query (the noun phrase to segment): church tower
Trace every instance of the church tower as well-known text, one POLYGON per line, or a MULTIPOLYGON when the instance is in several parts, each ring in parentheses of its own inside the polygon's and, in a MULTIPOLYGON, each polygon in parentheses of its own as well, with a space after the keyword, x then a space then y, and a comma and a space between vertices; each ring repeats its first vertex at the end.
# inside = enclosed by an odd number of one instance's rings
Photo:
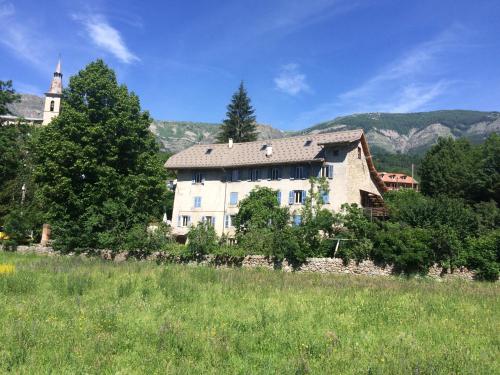
POLYGON ((49 90, 45 95, 45 102, 44 107, 43 120, 42 125, 48 125, 53 118, 59 115, 61 106, 62 90, 62 82, 61 63, 60 58, 53 76, 49 90))

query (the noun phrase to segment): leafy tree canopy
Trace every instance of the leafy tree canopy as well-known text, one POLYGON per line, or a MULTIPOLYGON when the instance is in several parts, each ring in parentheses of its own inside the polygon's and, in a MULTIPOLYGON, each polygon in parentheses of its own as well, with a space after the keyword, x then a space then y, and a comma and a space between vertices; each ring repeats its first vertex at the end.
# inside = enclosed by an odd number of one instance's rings
POLYGON ((45 209, 46 220, 53 225, 56 246, 66 250, 78 247, 117 248, 122 242, 128 230, 136 224, 146 225, 149 221, 162 218, 162 204, 166 192, 165 173, 158 155, 158 146, 148 129, 151 119, 148 113, 141 111, 139 98, 117 82, 115 74, 102 60, 96 60, 71 78, 68 87, 64 90, 61 114, 42 130, 36 141, 34 177, 38 185, 37 199, 45 209))
POLYGON ((224 120, 217 138, 220 143, 225 143, 231 138, 235 142, 245 142, 257 140, 256 123, 256 118, 254 114, 254 110, 251 104, 251 101, 244 86, 243 82, 241 82, 238 91, 233 94, 231 102, 227 108, 226 119, 224 120))
POLYGON ((0 81, 0 115, 8 114, 9 112, 6 104, 12 103, 19 100, 19 95, 16 94, 12 86, 12 80, 4 81, 0 81))
POLYGON ((451 197, 462 198, 470 202, 488 201, 493 199, 498 203, 500 199, 500 136, 492 134, 483 145, 473 146, 467 140, 461 139, 457 140, 440 138, 436 145, 432 147, 423 159, 419 171, 421 178, 421 189, 424 194, 431 196, 445 195, 451 197))

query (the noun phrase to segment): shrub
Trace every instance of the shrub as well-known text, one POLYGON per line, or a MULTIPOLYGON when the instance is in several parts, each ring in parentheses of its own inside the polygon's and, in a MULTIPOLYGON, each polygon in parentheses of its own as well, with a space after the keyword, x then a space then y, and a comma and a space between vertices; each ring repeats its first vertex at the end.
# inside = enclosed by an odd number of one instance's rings
POLYGON ((396 272, 403 272, 407 274, 418 273, 426 273, 435 260, 434 255, 429 246, 431 237, 430 232, 424 229, 401 226, 402 225, 388 223, 379 231, 375 235, 374 247, 372 251, 372 256, 375 261, 387 264, 393 264, 396 272))
POLYGON ((497 229, 481 236, 469 239, 468 244, 467 266, 477 271, 476 275, 477 279, 495 281, 493 280, 498 280, 500 269, 500 229, 497 229))
POLYGON ((147 255, 154 251, 162 251, 167 249, 168 245, 172 242, 171 237, 171 232, 170 227, 163 223, 161 223, 147 228, 143 225, 134 225, 127 233, 124 243, 124 249, 137 254, 138 255, 147 255))
POLYGON ((196 227, 192 226, 187 235, 188 244, 187 247, 189 252, 192 256, 196 256, 209 254, 214 252, 218 245, 218 240, 217 235, 212 225, 204 222, 199 222, 196 227))

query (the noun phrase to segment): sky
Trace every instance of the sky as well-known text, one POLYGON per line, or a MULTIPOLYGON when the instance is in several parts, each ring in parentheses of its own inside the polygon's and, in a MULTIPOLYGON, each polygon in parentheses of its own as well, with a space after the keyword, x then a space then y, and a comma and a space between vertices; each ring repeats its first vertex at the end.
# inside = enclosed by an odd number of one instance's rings
POLYGON ((446 109, 500 110, 500 0, 193 0, 189 1, 70 0, 0 0, 0 80, 12 79, 17 92, 41 95, 48 89, 59 54, 62 58, 64 83, 91 61, 101 57, 116 73, 119 81, 139 95, 143 109, 148 110, 155 119, 212 122, 222 122, 232 95, 243 80, 256 111, 257 121, 285 130, 297 130, 343 115, 367 112, 413 112, 446 109))

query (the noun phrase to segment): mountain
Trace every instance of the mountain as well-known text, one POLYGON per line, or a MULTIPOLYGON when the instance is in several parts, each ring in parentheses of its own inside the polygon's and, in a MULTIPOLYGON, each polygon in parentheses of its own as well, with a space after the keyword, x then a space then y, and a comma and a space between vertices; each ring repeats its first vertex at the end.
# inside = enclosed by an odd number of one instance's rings
MULTIPOLYGON (((160 121, 154 120, 149 129, 156 135, 160 142, 163 150, 174 153, 182 150, 192 145, 200 143, 206 144, 215 142, 217 134, 219 131, 220 124, 198 122, 176 121, 160 121)), ((258 135, 258 139, 273 139, 285 137, 287 134, 268 125, 258 124, 257 127, 258 135)))
POLYGON ((43 113, 44 98, 36 95, 26 94, 21 94, 18 102, 8 104, 7 107, 8 109, 13 115, 26 118, 31 118, 42 119, 43 113))
POLYGON ((436 142, 437 138, 450 136, 454 138, 464 137, 474 142, 480 142, 487 138, 491 133, 500 133, 500 113, 462 110, 443 110, 439 111, 400 114, 396 113, 373 113, 357 114, 340 117, 318 124, 299 132, 301 134, 311 134, 358 128, 363 128, 367 136, 368 142, 372 148, 378 148, 393 153, 409 153, 418 154, 427 149, 436 142))
MULTIPOLYGON (((285 132, 263 124, 258 124, 259 139, 270 139, 299 134, 310 134, 358 128, 363 128, 367 136, 369 144, 375 155, 385 154, 387 160, 391 159, 390 154, 421 154, 437 141, 439 136, 464 137, 474 142, 481 142, 492 133, 500 133, 500 112, 489 112, 462 110, 443 110, 439 111, 399 114, 395 113, 365 113, 339 117, 310 127, 298 132, 285 132)), ((214 143, 220 125, 211 123, 180 121, 165 121, 153 120, 150 128, 159 140, 163 151, 175 153, 196 143, 214 143)), ((33 95, 21 94, 21 102, 10 104, 9 108, 13 114, 28 118, 41 117, 43 109, 43 98, 33 95)))

